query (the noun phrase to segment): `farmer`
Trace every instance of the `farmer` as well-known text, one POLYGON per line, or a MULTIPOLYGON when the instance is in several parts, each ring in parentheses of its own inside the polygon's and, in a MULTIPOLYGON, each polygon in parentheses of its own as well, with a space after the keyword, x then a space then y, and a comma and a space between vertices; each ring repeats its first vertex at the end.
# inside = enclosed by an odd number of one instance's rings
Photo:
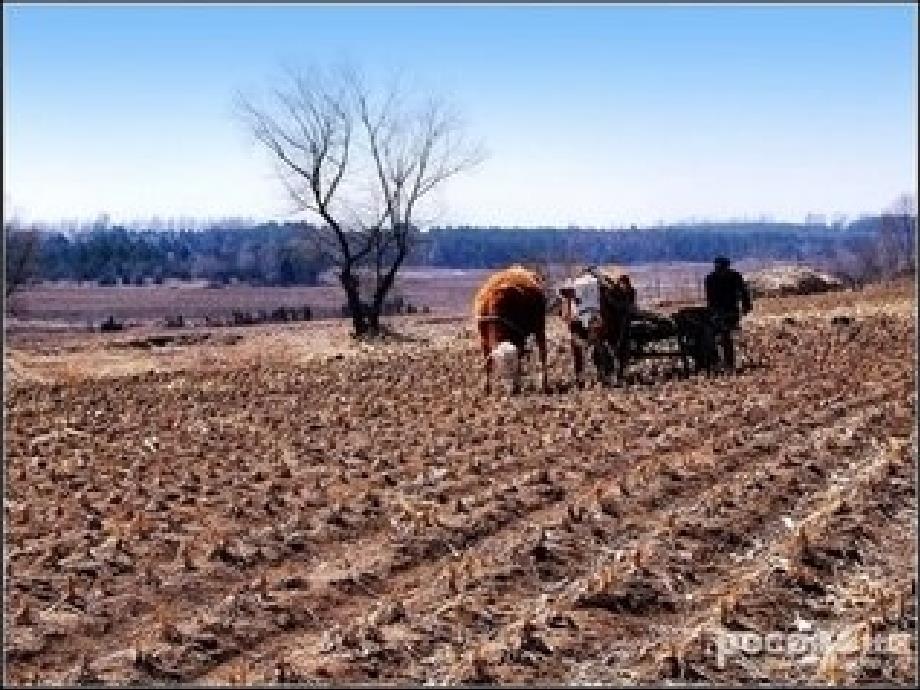
POLYGON ((730 260, 722 255, 714 259, 714 270, 705 278, 705 289, 707 304, 712 314, 716 332, 723 354, 725 364, 728 369, 733 371, 735 367, 735 357, 732 331, 740 329, 741 316, 751 311, 752 307, 750 294, 741 274, 730 268, 730 260))

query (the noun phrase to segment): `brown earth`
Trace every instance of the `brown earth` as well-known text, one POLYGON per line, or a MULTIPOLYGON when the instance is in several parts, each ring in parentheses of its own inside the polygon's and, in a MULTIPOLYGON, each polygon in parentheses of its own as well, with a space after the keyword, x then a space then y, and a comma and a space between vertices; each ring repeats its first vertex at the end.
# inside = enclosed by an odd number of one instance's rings
POLYGON ((5 650, 8 683, 167 682, 629 683, 664 681, 911 684, 916 675, 915 299, 910 285, 760 301, 745 323, 742 372, 731 376, 675 378, 668 363, 643 364, 626 387, 573 389, 566 342, 554 325, 549 395, 535 392, 536 375, 520 397, 484 396, 481 361, 467 317, 406 317, 393 320, 398 335, 374 344, 349 340, 344 322, 169 332, 149 328, 114 334, 24 333, 10 337, 7 357, 5 543, 7 554, 5 650), (730 633, 803 633, 812 630, 909 642, 908 649, 855 653, 838 645, 801 654, 718 652, 730 633))

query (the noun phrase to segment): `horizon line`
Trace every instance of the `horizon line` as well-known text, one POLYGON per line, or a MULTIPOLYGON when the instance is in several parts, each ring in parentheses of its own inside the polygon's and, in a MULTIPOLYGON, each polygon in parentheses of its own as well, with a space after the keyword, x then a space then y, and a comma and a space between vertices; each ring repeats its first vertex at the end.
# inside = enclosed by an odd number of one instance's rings
MULTIPOLYGON (((422 231, 466 228, 488 230, 638 230, 694 225, 769 224, 784 225, 809 225, 831 227, 838 225, 849 225, 860 220, 881 217, 885 215, 910 215, 917 218, 917 208, 912 212, 881 210, 856 214, 811 213, 802 218, 785 218, 762 214, 756 216, 710 217, 691 216, 683 218, 650 222, 577 223, 540 225, 536 223, 491 225, 487 223, 471 222, 434 223, 418 229, 422 231)), ((24 221, 15 218, 5 220, 4 225, 20 230, 71 230, 116 229, 162 231, 217 229, 220 224, 230 224, 236 227, 226 229, 248 229, 264 225, 302 225, 318 226, 322 223, 307 219, 236 216, 213 216, 205 217, 188 215, 139 217, 128 220, 116 219, 101 214, 94 218, 64 218, 53 220, 44 219, 24 221)))

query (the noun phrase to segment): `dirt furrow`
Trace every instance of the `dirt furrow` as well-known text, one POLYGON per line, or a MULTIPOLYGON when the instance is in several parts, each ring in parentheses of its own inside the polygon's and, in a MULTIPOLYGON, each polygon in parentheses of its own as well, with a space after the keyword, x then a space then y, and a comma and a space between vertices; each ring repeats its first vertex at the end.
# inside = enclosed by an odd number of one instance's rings
MULTIPOLYGON (((703 616, 730 574, 782 537, 789 511, 804 510, 834 481, 845 481, 868 440, 897 433, 912 417, 912 320, 876 312, 834 325, 818 314, 752 323, 745 344, 757 365, 736 376, 671 380, 668 366, 642 364, 625 390, 574 389, 560 384, 552 395, 481 396, 481 362, 466 331, 433 347, 407 343, 288 363, 277 351, 269 360, 205 367, 200 362, 172 371, 15 388, 8 402, 6 538, 11 629, 6 644, 11 679, 50 682, 228 680, 438 680, 630 678, 636 668, 653 675, 663 662, 685 674, 715 672, 704 664, 667 661, 674 629, 703 616), (644 640, 646 654, 621 646, 630 638, 644 640)), ((781 587, 749 587, 742 604, 755 611, 773 604, 782 623, 806 610, 788 582, 786 598, 770 600, 781 587)), ((833 575, 812 578, 826 587, 856 588, 855 570, 842 560, 833 575)), ((881 525, 861 493, 852 515, 877 542, 881 525)), ((554 383, 570 377, 568 354, 559 342, 550 357, 554 383)), ((862 625, 857 612, 838 615, 842 625, 862 625)), ((824 532, 845 534, 849 523, 835 521, 824 532)), ((814 558, 838 558, 822 545, 814 558)))
MULTIPOLYGON (((425 613, 425 607, 420 607, 418 600, 443 603, 444 596, 451 597, 451 592, 441 587, 434 587, 425 597, 426 589, 417 590, 411 597, 402 600, 406 608, 410 609, 415 613, 425 613)), ((489 546, 501 542, 501 537, 490 539, 491 544, 487 544, 481 549, 468 549, 462 553, 465 560, 475 559, 475 552, 482 552, 485 559, 477 559, 477 567, 481 568, 488 567, 488 560, 502 561, 501 556, 497 559, 491 556, 489 546)), ((718 470, 720 478, 730 480, 735 469, 740 473, 744 471, 743 454, 738 454, 735 460, 736 464, 732 465, 732 459, 728 457, 724 458, 718 470)), ((550 522, 559 520, 564 514, 557 509, 550 509, 550 513, 542 512, 528 515, 528 522, 531 526, 546 525, 550 522)), ((532 539, 530 533, 533 530, 528 529, 525 542, 517 545, 507 545, 503 552, 522 553, 534 544, 529 543, 532 539)), ((338 618, 367 618, 368 611, 359 605, 356 610, 351 607, 338 618)), ((391 578, 386 578, 387 590, 380 595, 399 597, 398 582, 391 578)), ((472 589, 475 593, 476 583, 476 578, 467 576, 460 586, 466 591, 472 589)), ((569 503, 576 503, 580 500, 594 498, 593 491, 585 492, 582 486, 583 495, 569 503)), ((437 568, 430 568, 426 567, 424 571, 435 573, 440 581, 444 582, 444 572, 438 572, 437 568)), ((513 596, 526 598, 526 591, 520 591, 520 581, 513 591, 513 596)), ((668 466, 667 458, 659 458, 662 466, 656 467, 656 471, 665 471, 668 466)), ((303 639, 298 634, 293 646, 302 648, 306 646, 303 639)), ((635 523, 647 522, 640 509, 635 516, 635 523)), ((456 567, 457 561, 447 564, 448 572, 456 567)), ((877 400, 870 398, 864 405, 872 405, 877 400)), ((210 674, 209 678, 217 678, 220 672, 210 674)), ((674 500, 680 497, 672 492, 670 499, 674 500)), ((587 485, 592 488, 595 482, 589 481, 587 485)), ((686 487, 690 490, 691 482, 685 482, 686 487)), ((672 466, 679 467, 678 462, 674 461, 672 466)), ((675 458, 679 457, 681 453, 674 453, 675 458)), ((406 591, 411 591, 414 586, 410 586, 406 591)), ((421 581, 426 579, 423 573, 421 581)), ((659 501, 648 501, 653 504, 659 501)), ((821 424, 826 423, 821 419, 821 424)), ((692 471, 687 476, 692 476, 692 471)), ((699 500, 698 496, 693 500, 699 500)))
MULTIPOLYGON (((816 585, 812 574, 804 571, 801 564, 815 558, 815 552, 821 549, 823 538, 836 533, 832 530, 842 522, 849 506, 860 502, 861 493, 874 484, 877 490, 880 478, 910 471, 910 459, 899 452, 907 441, 903 438, 887 445, 876 444, 874 448, 847 478, 811 498, 808 510, 784 536, 770 543, 761 555, 750 559, 752 563, 718 585, 712 595, 701 599, 716 602, 690 621, 690 625, 673 639, 666 639, 646 651, 643 657, 650 662, 636 667, 639 681, 661 678, 662 670, 673 663, 675 653, 680 661, 690 648, 720 623, 730 623, 732 617, 757 588, 763 586, 765 578, 775 573, 798 581, 798 587, 827 587, 823 584, 816 585)), ((901 508, 910 505, 911 493, 901 492, 901 508)), ((787 607, 782 611, 792 613, 787 607)), ((848 558, 840 558, 845 564, 848 558)))
MULTIPOLYGON (((595 566, 585 575, 569 584, 561 595, 536 595, 531 605, 524 606, 526 595, 515 588, 514 597, 521 612, 507 624, 515 633, 534 620, 566 614, 587 601, 590 608, 608 609, 630 617, 641 616, 643 627, 654 629, 657 617, 663 617, 663 625, 676 625, 686 613, 679 597, 689 594, 698 602, 701 593, 695 591, 706 581, 726 569, 730 571, 735 567, 734 558, 777 530, 769 512, 789 504, 793 496, 808 489, 799 481, 806 472, 779 478, 786 481, 769 480, 757 494, 757 510, 751 511, 736 493, 744 490, 744 484, 728 483, 703 494, 695 505, 677 506, 645 521, 651 531, 640 534, 637 540, 622 541, 599 555, 595 566), (692 536, 700 518, 706 518, 702 523, 713 526, 724 525, 708 538, 719 550, 695 553, 689 563, 681 556, 694 548, 692 536), (727 516, 720 516, 722 503, 731 509, 727 516), (705 573, 699 570, 699 562, 708 564, 705 573), (684 580, 690 574, 703 581, 684 580)), ((474 648, 455 671, 461 675, 469 672, 471 660, 481 660, 489 655, 474 648)), ((859 416, 845 419, 840 428, 852 428, 859 416)), ((849 455, 838 456, 838 466, 845 466, 849 455)), ((774 469, 781 467, 784 461, 780 458, 772 464, 774 469)), ((770 465, 757 468, 770 475, 770 465)), ((487 641, 486 646, 494 652, 495 645, 487 641)), ((565 567, 571 572, 572 563, 567 562, 565 567)), ((496 660, 489 658, 491 666, 496 660)))

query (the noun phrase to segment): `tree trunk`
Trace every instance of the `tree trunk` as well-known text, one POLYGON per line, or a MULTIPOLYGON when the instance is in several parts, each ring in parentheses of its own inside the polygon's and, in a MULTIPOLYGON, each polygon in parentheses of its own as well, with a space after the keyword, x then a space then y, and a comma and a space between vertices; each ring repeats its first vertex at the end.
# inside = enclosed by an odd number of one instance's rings
POLYGON ((367 315, 367 329, 369 334, 376 335, 380 334, 380 317, 381 309, 376 300, 370 305, 370 309, 367 315))
POLYGON ((359 287, 359 283, 350 272, 343 271, 340 281, 346 293, 347 302, 353 323, 355 334, 359 336, 365 335, 368 331, 368 325, 360 299, 359 287))
POLYGON ((396 275, 399 270, 407 252, 401 248, 393 263, 387 272, 379 282, 375 291, 373 302, 370 306, 370 312, 368 315, 369 329, 373 334, 380 334, 380 318, 386 298, 394 284, 396 275))

